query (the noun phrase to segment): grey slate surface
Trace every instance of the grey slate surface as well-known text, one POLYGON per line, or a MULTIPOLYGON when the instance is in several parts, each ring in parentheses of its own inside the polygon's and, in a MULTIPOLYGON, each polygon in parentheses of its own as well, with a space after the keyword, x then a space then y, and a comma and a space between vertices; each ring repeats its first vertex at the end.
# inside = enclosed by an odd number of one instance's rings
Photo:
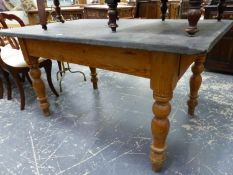
POLYGON ((132 48, 153 51, 169 52, 183 54, 196 54, 208 52, 225 33, 233 26, 233 22, 230 20, 225 20, 218 22, 215 20, 205 20, 199 21, 198 27, 200 30, 194 37, 190 37, 186 34, 185 29, 188 24, 187 20, 167 20, 163 22, 159 19, 121 19, 117 22, 119 26, 116 33, 112 33, 110 28, 108 28, 106 19, 83 19, 81 20, 64 22, 66 24, 58 23, 48 24, 48 30, 46 31, 42 30, 40 25, 36 26, 31 26, 23 28, 16 28, 8 30, 1 30, 0 35, 17 36, 17 37, 48 40, 64 42, 70 42, 96 45, 113 46, 111 47, 132 48))

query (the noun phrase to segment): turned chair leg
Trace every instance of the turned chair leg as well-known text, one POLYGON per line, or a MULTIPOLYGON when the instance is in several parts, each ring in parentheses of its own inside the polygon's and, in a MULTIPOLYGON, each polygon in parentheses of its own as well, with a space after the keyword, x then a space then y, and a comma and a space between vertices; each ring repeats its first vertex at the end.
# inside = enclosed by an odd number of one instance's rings
POLYGON ((47 59, 44 67, 46 74, 48 83, 50 88, 54 94, 58 97, 59 96, 53 85, 51 77, 52 65, 52 61, 48 59, 48 61, 47 59))
POLYGON ((198 91, 202 82, 202 80, 201 73, 202 73, 204 69, 204 65, 205 57, 199 57, 201 58, 197 58, 192 67, 192 70, 193 74, 190 79, 190 91, 189 100, 187 101, 188 107, 188 114, 193 115, 194 115, 195 107, 197 106, 198 102, 198 91))

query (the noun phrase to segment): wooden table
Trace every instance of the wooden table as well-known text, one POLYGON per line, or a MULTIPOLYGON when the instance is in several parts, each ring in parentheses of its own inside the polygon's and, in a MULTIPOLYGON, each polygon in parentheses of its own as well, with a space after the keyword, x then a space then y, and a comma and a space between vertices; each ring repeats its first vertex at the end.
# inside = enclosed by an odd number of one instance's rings
POLYGON ((80 64, 92 67, 92 79, 95 85, 97 82, 95 68, 100 68, 133 75, 148 78, 150 79, 150 86, 153 92, 154 103, 152 109, 154 116, 151 123, 152 135, 151 153, 150 155, 152 166, 155 171, 159 171, 161 168, 165 159, 166 145, 166 139, 169 129, 169 121, 168 117, 171 110, 170 100, 172 99, 173 91, 177 83, 189 66, 193 63, 192 70, 193 74, 190 80, 190 97, 188 101, 188 111, 192 116, 197 103, 198 91, 202 81, 201 74, 204 68, 203 65, 207 53, 233 25, 233 21, 224 21, 218 22, 211 20, 200 21, 199 26, 201 30, 195 37, 188 37, 185 32, 184 29, 187 24, 186 20, 168 20, 165 22, 158 20, 123 19, 118 22, 121 26, 116 34, 108 31, 107 20, 101 19, 83 19, 75 21, 69 21, 64 24, 58 23, 48 24, 49 28, 47 31, 42 30, 40 25, 0 31, 0 35, 14 36, 18 37, 22 51, 26 61, 30 67, 30 74, 32 78, 34 88, 41 108, 45 115, 49 115, 49 104, 46 96, 44 84, 40 77, 41 73, 38 65, 38 58, 43 57, 80 64))
MULTIPOLYGON (((84 16, 85 18, 94 19, 103 19, 108 18, 108 6, 106 5, 85 5, 84 8, 84 16)), ((134 18, 134 11, 135 7, 134 6, 124 5, 119 4, 117 8, 118 12, 119 18, 134 18)))

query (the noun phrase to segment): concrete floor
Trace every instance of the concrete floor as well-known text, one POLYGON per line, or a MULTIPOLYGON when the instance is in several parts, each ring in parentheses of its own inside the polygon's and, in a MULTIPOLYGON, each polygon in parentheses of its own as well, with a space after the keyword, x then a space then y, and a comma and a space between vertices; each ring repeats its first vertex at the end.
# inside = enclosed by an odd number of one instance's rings
MULTIPOLYGON (((19 97, 17 89, 13 88, 13 100, 9 101, 4 97, 0 102, 0 175, 43 175, 125 175, 150 175, 157 174, 151 171, 149 156, 149 149, 151 141, 150 122, 152 118, 151 106, 153 102, 152 97, 152 92, 149 87, 149 80, 113 72, 98 70, 99 90, 93 90, 90 81, 89 68, 72 65, 72 69, 84 70, 89 81, 84 82, 81 75, 67 73, 62 84, 63 90, 58 99, 47 88, 52 114, 49 118, 44 117, 39 109, 34 93, 28 82, 24 83, 26 94, 26 109, 21 112, 19 108, 19 97)), ((170 116, 171 126, 168 138, 167 160, 161 175, 232 175, 233 167, 233 76, 204 72, 203 77, 203 82, 200 92, 199 105, 196 110, 196 115, 193 119, 187 115, 188 79, 191 74, 189 70, 177 85, 172 102, 172 111, 170 116)), ((58 83, 54 75, 54 86, 58 89, 58 83)), ((52 70, 57 71, 56 64, 52 70)))

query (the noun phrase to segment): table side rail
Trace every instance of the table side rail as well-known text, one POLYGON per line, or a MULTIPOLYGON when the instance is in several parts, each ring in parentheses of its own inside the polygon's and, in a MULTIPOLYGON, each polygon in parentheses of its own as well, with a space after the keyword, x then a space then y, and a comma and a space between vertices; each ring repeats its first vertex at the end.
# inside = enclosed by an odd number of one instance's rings
POLYGON ((135 49, 117 48, 102 46, 98 46, 82 44, 72 43, 67 43, 51 41, 38 40, 32 39, 28 39, 24 40, 25 39, 18 39, 25 44, 28 53, 30 53, 30 56, 37 57, 43 57, 62 61, 66 61, 72 63, 104 69, 134 75, 143 77, 148 78, 150 77, 150 65, 151 52, 140 50, 135 49))

